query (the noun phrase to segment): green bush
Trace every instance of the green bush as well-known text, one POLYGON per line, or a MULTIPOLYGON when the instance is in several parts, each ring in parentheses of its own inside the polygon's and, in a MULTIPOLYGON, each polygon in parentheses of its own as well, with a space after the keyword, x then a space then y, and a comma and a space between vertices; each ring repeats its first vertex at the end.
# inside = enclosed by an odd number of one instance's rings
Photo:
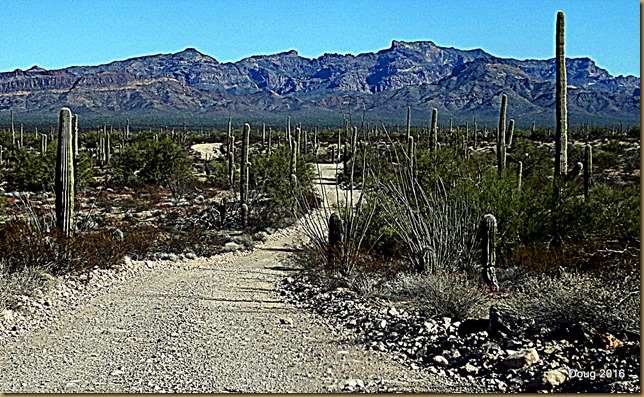
POLYGON ((54 183, 56 155, 56 147, 57 141, 55 140, 50 144, 45 157, 43 157, 37 152, 24 148, 11 151, 6 155, 6 170, 4 178, 14 190, 37 191, 43 191, 52 190, 54 183))
POLYGON ((300 201, 310 199, 313 190, 314 174, 311 157, 302 154, 298 155, 296 168, 297 184, 292 187, 290 168, 290 153, 288 147, 282 147, 273 151, 270 155, 264 154, 251 157, 250 183, 258 198, 267 198, 274 211, 281 212, 283 216, 289 213, 300 201))
POLYGON ((191 165, 192 161, 188 153, 172 140, 167 138, 158 141, 150 140, 144 140, 138 141, 124 147, 119 153, 114 156, 112 170, 113 182, 120 186, 164 185, 172 189, 173 185, 180 189, 181 185, 188 183, 192 180, 191 165))

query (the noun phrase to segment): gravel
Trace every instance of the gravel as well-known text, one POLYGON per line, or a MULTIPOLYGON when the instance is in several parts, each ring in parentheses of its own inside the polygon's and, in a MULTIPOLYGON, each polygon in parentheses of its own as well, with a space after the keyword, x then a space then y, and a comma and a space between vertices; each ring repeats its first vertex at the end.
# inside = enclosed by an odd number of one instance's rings
POLYGON ((0 359, 3 369, 0 373, 0 391, 10 393, 106 392, 111 393, 140 392, 180 392, 184 393, 247 392, 475 392, 481 390, 466 382, 456 383, 428 371, 411 368, 400 363, 396 354, 366 350, 355 334, 333 324, 325 318, 283 301, 276 287, 277 281, 288 276, 284 266, 278 264, 298 233, 295 227, 272 234, 266 242, 252 251, 229 252, 207 259, 202 258, 173 261, 127 261, 119 270, 94 270, 89 276, 55 280, 50 292, 37 299, 26 298, 24 307, 20 311, 3 313, 0 317, 0 359))

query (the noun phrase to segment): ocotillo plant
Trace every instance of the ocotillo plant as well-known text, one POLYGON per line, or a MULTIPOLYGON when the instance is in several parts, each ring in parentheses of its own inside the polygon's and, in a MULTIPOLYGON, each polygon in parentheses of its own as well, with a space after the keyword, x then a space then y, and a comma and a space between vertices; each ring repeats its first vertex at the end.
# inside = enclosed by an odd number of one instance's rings
POLYGON ((565 47, 565 17, 563 11, 559 11, 557 15, 556 28, 556 127, 555 150, 555 177, 567 174, 567 115, 566 92, 567 79, 566 72, 565 47))
POLYGON ((72 116, 70 108, 62 108, 60 114, 57 155, 54 188, 56 197, 55 202, 56 225, 63 233, 67 237, 72 236, 73 226, 74 192, 74 171, 72 133, 72 116))
POLYGON ((584 198, 587 202, 589 198, 589 191, 592 181, 592 146, 588 143, 585 148, 584 181, 584 198))
POLYGON ((498 131, 497 138, 497 163, 498 173, 501 177, 506 161, 506 143, 505 139, 506 127, 506 117, 507 99, 507 95, 503 94, 502 97, 498 131))
POLYGON ((436 151, 437 149, 438 138, 437 119, 437 112, 438 112, 436 108, 432 108, 432 116, 430 134, 430 147, 432 151, 436 151))
POLYGON ((249 151, 250 129, 251 128, 249 124, 245 122, 243 129, 240 168, 240 201, 242 205, 247 204, 248 194, 248 186, 247 181, 248 177, 247 168, 248 170, 249 151))
POLYGON ((494 291, 498 290, 498 285, 495 272, 496 258, 496 245, 495 241, 496 237, 497 222, 495 217, 491 214, 486 214, 483 218, 480 226, 481 246, 482 255, 481 260, 484 280, 494 291))

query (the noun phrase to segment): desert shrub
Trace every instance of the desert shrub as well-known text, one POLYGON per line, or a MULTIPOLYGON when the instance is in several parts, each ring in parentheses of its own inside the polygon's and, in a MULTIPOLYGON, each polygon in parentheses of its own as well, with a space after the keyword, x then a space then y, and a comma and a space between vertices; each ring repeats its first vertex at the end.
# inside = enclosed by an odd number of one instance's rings
POLYGON ((56 152, 55 147, 55 142, 51 142, 45 157, 41 156, 40 153, 24 148, 10 151, 6 157, 7 169, 5 173, 4 178, 13 189, 27 191, 45 191, 53 188, 55 173, 56 152))
MULTIPOLYGON (((216 188, 224 189, 228 189, 231 187, 230 185, 228 167, 228 161, 224 158, 218 158, 206 163, 206 172, 208 183, 212 186, 216 188)), ((236 182, 239 178, 239 174, 238 167, 235 167, 234 175, 234 179, 236 182)))
POLYGON ((433 274, 414 274, 402 273, 382 287, 381 295, 389 299, 397 299, 412 300, 420 304, 420 308, 429 316, 446 316, 458 320, 481 314, 480 311, 485 310, 486 296, 483 291, 478 287, 475 282, 464 273, 460 272, 439 270, 433 274))
POLYGON ((264 211, 268 212, 263 218, 267 220, 272 219, 276 221, 289 217, 293 217, 293 210, 297 207, 298 201, 306 201, 310 204, 311 195, 313 191, 314 173, 311 163, 312 157, 301 154, 297 156, 296 174, 297 182, 294 186, 291 182, 290 163, 290 153, 288 148, 282 147, 269 154, 253 156, 251 160, 250 181, 251 189, 255 191, 250 194, 254 201, 251 205, 256 206, 262 205, 264 211))
POLYGON ((176 143, 169 139, 163 139, 158 141, 150 140, 144 140, 138 141, 124 147, 121 152, 114 156, 112 169, 113 177, 113 182, 120 186, 164 185, 175 188, 176 192, 180 195, 182 190, 191 183, 192 175, 190 170, 191 164, 191 159, 187 152, 176 143))
POLYGON ((0 268, 0 310, 5 309, 15 309, 19 303, 19 296, 33 296, 36 290, 45 291, 51 284, 53 278, 41 269, 32 267, 29 267, 16 272, 7 272, 0 268))
MULTIPOLYGON (((57 139, 48 144, 48 149, 44 157, 38 152, 25 148, 10 151, 6 159, 7 168, 4 174, 4 178, 12 188, 16 190, 37 192, 42 191, 48 191, 53 189, 55 174, 57 143, 57 139)), ((77 189, 81 190, 86 189, 93 177, 93 161, 87 152, 80 152, 75 167, 75 185, 77 189)))
POLYGON ((523 316, 534 319, 538 324, 552 328, 582 322, 604 329, 639 329, 640 309, 640 283, 638 274, 614 277, 609 280, 603 280, 591 274, 561 269, 558 275, 531 274, 523 279, 516 293, 511 296, 512 306, 519 310, 523 316))

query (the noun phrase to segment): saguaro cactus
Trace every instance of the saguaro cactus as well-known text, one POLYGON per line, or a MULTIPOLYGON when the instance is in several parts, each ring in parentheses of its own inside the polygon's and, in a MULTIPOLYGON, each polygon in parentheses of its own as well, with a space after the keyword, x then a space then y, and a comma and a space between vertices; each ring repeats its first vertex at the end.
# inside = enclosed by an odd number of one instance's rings
POLYGON ((406 132, 406 141, 409 141, 409 139, 411 135, 411 109, 409 105, 407 108, 407 113, 406 132))
POLYGON ((264 122, 262 125, 262 149, 264 149, 266 145, 266 126, 264 122))
POLYGON ((496 256, 496 249, 495 244, 497 224, 496 218, 491 214, 486 214, 483 218, 480 226, 482 261, 483 279, 495 292, 499 287, 497 281, 495 272, 496 256))
POLYGON ((240 200, 242 205, 247 203, 248 195, 248 172, 247 174, 248 166, 249 150, 250 128, 251 128, 249 124, 245 122, 243 130, 242 143, 242 148, 240 166, 240 200))
POLYGON ((74 185, 74 176, 72 120, 71 110, 67 107, 60 110, 57 155, 55 177, 55 196, 56 226, 63 232, 66 237, 71 237, 73 229, 74 185))
POLYGON ((438 136, 437 121, 437 112, 438 112, 436 108, 432 108, 432 117, 430 135, 430 144, 431 150, 436 151, 437 149, 438 136))
POLYGON ((74 158, 77 158, 79 149, 78 144, 78 115, 73 115, 72 120, 73 145, 73 148, 74 158))
POLYGON ((522 161, 518 161, 518 191, 520 192, 522 188, 522 179, 523 169, 523 165, 522 161))
POLYGON ((290 174, 297 174, 297 155, 298 147, 297 142, 295 139, 291 138, 290 149, 291 147, 290 155, 291 153, 290 160, 290 174))
POLYGON ((477 146, 477 127, 476 118, 474 118, 473 121, 473 149, 476 150, 477 146))
POLYGON ((44 157, 46 156, 47 148, 48 140, 47 142, 48 136, 47 134, 41 134, 40 139, 41 137, 40 146, 41 156, 44 157))
POLYGON ((341 217, 336 213, 332 213, 329 219, 328 224, 329 231, 328 232, 328 237, 329 243, 332 247, 338 249, 343 239, 343 223, 341 217))
POLYGON ((16 144, 15 130, 14 123, 14 114, 12 109, 10 112, 10 125, 12 137, 12 146, 15 146, 16 144))
POLYGON ((497 164, 498 172, 499 176, 501 176, 506 163, 506 117, 507 99, 507 95, 503 94, 502 97, 500 114, 498 131, 497 136, 497 164))
POLYGON ((511 148, 513 140, 514 129, 515 127, 515 123, 514 119, 510 119, 509 122, 508 131, 507 148, 511 148))
POLYGON ((589 198, 589 191, 592 181, 592 147, 589 143, 585 147, 584 171, 584 198, 587 202, 589 198))
POLYGON ((567 116, 566 93, 567 80, 566 73, 565 46, 565 17, 563 11, 559 11, 557 15, 556 28, 556 127, 555 150, 555 177, 567 174, 567 116))

